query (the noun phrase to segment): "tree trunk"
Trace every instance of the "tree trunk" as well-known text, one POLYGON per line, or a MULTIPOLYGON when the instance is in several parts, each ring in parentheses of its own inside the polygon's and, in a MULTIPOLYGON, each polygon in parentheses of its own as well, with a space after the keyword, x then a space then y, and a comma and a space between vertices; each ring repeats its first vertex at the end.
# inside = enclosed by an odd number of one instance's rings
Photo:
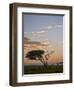
POLYGON ((40 63, 43 63, 44 67, 47 67, 48 66, 47 61, 46 61, 42 58, 38 59, 42 62, 40 63))

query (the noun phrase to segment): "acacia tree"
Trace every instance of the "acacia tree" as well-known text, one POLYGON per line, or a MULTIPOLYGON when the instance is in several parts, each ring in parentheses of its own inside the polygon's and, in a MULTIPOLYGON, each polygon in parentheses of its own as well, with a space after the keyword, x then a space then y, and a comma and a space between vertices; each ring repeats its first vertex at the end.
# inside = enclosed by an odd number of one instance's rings
POLYGON ((31 50, 33 51, 29 51, 26 55, 26 58, 29 58, 31 60, 40 60, 41 64, 42 62, 44 66, 47 67, 48 63, 47 64, 48 56, 49 55, 45 55, 45 60, 43 56, 45 52, 44 50, 31 50))

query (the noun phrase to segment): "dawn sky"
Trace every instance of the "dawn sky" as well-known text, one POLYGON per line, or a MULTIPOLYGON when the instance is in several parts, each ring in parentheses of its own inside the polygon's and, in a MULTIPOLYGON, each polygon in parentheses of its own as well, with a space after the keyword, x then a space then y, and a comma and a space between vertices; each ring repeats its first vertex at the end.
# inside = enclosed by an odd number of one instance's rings
POLYGON ((52 55, 50 63, 51 61, 53 62, 58 61, 62 61, 63 59, 63 16, 59 15, 43 15, 29 14, 23 14, 23 18, 24 24, 23 26, 24 30, 24 37, 26 37, 30 39, 32 41, 36 41, 41 43, 45 42, 43 43, 47 43, 49 44, 48 48, 49 52, 50 50, 54 50, 56 52, 52 55))

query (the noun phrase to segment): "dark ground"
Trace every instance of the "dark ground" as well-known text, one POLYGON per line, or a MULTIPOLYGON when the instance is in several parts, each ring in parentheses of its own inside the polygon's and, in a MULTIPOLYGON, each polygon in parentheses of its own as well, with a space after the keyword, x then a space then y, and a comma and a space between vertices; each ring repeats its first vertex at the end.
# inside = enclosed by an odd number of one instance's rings
POLYGON ((63 65, 50 65, 46 67, 42 66, 24 66, 24 74, 35 74, 48 73, 63 73, 63 65))

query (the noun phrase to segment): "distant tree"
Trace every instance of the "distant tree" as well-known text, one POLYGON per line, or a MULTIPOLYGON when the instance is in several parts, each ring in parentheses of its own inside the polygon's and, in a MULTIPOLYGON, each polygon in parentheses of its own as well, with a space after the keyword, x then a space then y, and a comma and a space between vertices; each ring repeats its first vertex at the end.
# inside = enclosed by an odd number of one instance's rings
POLYGON ((44 51, 42 50, 31 50, 33 51, 29 51, 26 56, 28 58, 32 60, 35 59, 33 60, 41 59, 43 54, 44 54, 44 51))
POLYGON ((45 52, 44 50, 33 50, 28 52, 26 55, 26 58, 29 58, 30 60, 40 60, 41 63, 43 63, 44 66, 47 67, 48 64, 47 61, 49 56, 48 55, 44 55, 45 52), (43 56, 44 55, 44 56, 43 56), (45 58, 44 58, 45 57, 45 58))

